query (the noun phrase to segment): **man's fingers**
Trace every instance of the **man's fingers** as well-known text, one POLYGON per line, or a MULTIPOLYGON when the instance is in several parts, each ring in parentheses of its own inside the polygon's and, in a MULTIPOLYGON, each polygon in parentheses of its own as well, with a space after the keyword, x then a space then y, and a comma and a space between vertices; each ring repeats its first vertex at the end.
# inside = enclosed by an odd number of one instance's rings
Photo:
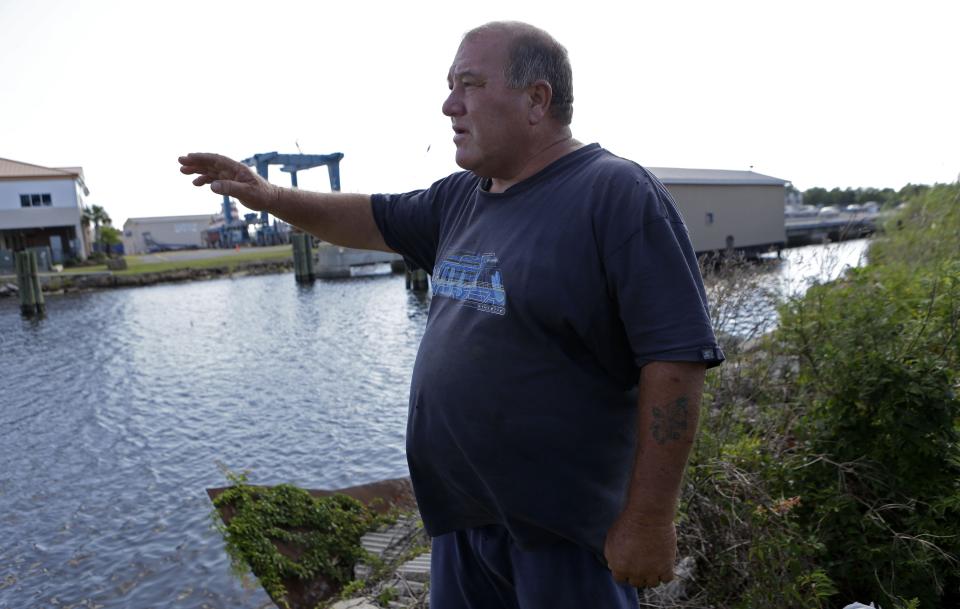
POLYGON ((614 580, 618 583, 623 583, 640 588, 653 587, 659 584, 659 581, 654 581, 647 577, 644 577, 639 574, 627 574, 615 571, 612 572, 614 580))
POLYGON ((661 574, 653 578, 647 576, 643 576, 639 574, 628 574, 618 571, 612 571, 613 578, 618 583, 625 583, 638 588, 651 588, 656 587, 663 583, 666 583, 674 579, 674 575, 672 571, 661 574))
POLYGON ((186 155, 182 156, 178 159, 181 164, 188 165, 214 165, 227 159, 221 155, 212 153, 189 153, 186 155))
POLYGON ((240 182, 229 180, 218 179, 210 181, 211 189, 215 194, 233 196, 246 204, 250 207, 252 191, 251 186, 240 182))
POLYGON ((215 181, 211 181, 211 190, 218 195, 222 195, 235 196, 239 198, 238 187, 240 185, 235 182, 224 180, 217 180, 215 181))
POLYGON ((235 174, 239 167, 246 169, 245 167, 228 158, 221 155, 208 153, 191 153, 177 158, 181 165, 180 171, 186 174, 201 173, 222 176, 231 176, 235 174))
POLYGON ((222 155, 207 153, 190 153, 178 158, 181 165, 180 171, 185 175, 198 174, 191 182, 196 186, 210 185, 211 190, 216 194, 235 197, 252 209, 261 209, 264 197, 263 180, 259 178, 247 167, 222 155))

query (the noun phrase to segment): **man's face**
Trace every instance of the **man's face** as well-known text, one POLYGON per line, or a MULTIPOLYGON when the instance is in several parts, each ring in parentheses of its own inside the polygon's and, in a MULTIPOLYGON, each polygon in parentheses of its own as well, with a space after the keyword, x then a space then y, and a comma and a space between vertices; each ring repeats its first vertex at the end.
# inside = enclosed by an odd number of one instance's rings
POLYGON ((529 129, 527 97, 524 89, 508 89, 504 72, 507 64, 507 36, 501 33, 485 32, 465 40, 458 50, 448 75, 450 93, 442 108, 444 114, 451 117, 456 148, 456 161, 459 166, 483 177, 496 178, 510 178, 519 170, 517 163, 525 159, 525 139, 529 129))

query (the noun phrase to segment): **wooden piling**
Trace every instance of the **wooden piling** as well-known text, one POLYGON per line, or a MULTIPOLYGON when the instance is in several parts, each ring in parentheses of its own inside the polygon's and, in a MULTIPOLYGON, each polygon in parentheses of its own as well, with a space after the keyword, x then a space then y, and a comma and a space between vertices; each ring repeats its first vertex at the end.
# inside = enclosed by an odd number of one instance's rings
POLYGON ((315 273, 313 269, 313 255, 310 236, 302 233, 295 233, 291 235, 291 241, 293 252, 295 279, 298 283, 312 282, 315 278, 315 273))
POLYGON ((421 269, 412 269, 408 268, 406 272, 406 281, 405 281, 407 289, 417 292, 427 292, 429 288, 428 276, 425 270, 421 269))
POLYGON ((293 233, 290 237, 291 240, 292 252, 294 267, 295 280, 298 282, 302 281, 302 277, 304 273, 302 266, 302 254, 301 250, 302 244, 299 233, 293 233))
POLYGON ((303 235, 304 239, 304 248, 307 274, 312 282, 316 277, 315 265, 313 249, 313 239, 312 235, 306 233, 303 235))
POLYGON ((45 304, 38 272, 37 256, 35 252, 17 252, 15 259, 18 289, 20 298, 21 312, 24 316, 31 317, 37 315, 43 315, 45 311, 45 304))

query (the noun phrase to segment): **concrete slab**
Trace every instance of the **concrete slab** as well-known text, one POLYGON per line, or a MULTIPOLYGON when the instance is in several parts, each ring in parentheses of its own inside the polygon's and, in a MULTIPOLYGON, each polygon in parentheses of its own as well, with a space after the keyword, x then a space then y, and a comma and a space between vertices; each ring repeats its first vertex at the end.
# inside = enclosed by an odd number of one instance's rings
POLYGON ((397 575, 411 581, 425 583, 429 582, 431 553, 425 553, 401 565, 397 570, 397 575))

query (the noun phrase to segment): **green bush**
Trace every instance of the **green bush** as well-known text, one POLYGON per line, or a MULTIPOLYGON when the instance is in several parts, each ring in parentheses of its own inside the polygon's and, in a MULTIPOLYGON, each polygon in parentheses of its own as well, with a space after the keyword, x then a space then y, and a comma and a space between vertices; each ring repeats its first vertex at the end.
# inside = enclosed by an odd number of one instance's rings
MULTIPOLYGON (((868 266, 851 271, 837 282, 817 286, 782 304, 778 330, 745 343, 727 342, 728 361, 709 375, 699 441, 688 469, 681 509, 680 552, 697 557, 697 594, 686 602, 687 607, 806 609, 873 601, 886 608, 960 607, 960 383, 960 184, 924 189, 871 245, 868 266)), ((735 317, 744 293, 753 300, 757 282, 748 274, 725 278, 727 290, 714 290, 715 323, 722 334, 724 317, 735 317)))
POLYGON ((361 536, 384 521, 355 499, 339 494, 318 498, 312 497, 307 491, 285 484, 269 487, 249 486, 245 475, 227 474, 233 484, 213 501, 216 509, 229 506, 235 510, 230 522, 220 527, 235 570, 241 574, 250 569, 276 604, 288 607, 287 591, 282 581, 288 579, 308 580, 315 577, 324 577, 336 590, 351 581, 354 564, 367 555, 360 544, 361 536), (278 544, 295 551, 296 559, 278 551, 278 544))
POLYGON ((795 470, 794 487, 804 499, 798 513, 803 530, 819 539, 825 550, 820 563, 846 599, 875 599, 885 606, 916 598, 923 607, 957 606, 960 594, 960 452, 958 381, 960 300, 960 216, 957 212, 960 186, 934 188, 912 203, 887 236, 877 241, 870 251, 871 264, 832 284, 816 286, 784 307, 777 336, 784 354, 795 357, 799 364, 794 390, 801 415, 796 428, 799 443, 789 460, 795 470))

